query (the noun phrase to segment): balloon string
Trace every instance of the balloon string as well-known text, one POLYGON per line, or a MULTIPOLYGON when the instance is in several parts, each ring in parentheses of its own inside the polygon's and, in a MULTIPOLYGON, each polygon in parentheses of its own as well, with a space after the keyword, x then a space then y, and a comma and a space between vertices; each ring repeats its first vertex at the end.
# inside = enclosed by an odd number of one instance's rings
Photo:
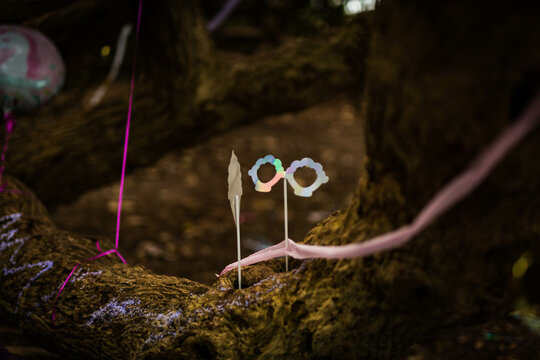
MULTIPOLYGON (((427 227, 454 205, 468 195, 480 185, 507 153, 523 139, 538 123, 540 115, 540 94, 535 99, 518 120, 506 128, 493 143, 475 158, 467 169, 451 181, 432 198, 426 206, 422 209, 413 222, 400 228, 360 243, 355 243, 339 246, 327 246, 300 244, 288 239, 278 244, 255 253, 241 260, 240 264, 244 267, 259 262, 287 255, 298 259, 315 258, 335 259, 364 257, 378 252, 385 251, 402 246, 427 227)), ((238 266, 236 262, 227 266, 221 274, 228 272, 238 266)))
MULTIPOLYGON (((127 264, 126 260, 123 257, 118 250, 120 221, 122 201, 125 178, 126 164, 131 116, 132 112, 133 95, 134 91, 135 76, 136 54, 138 43, 140 28, 142 9, 142 0, 139 0, 139 3, 137 19, 136 36, 134 54, 134 59, 132 71, 130 95, 129 100, 127 120, 125 137, 123 159, 118 205, 117 222, 115 244, 115 248, 104 252, 101 249, 99 242, 96 242, 96 246, 100 254, 90 258, 86 259, 83 263, 89 263, 99 258, 113 254, 116 254, 123 263, 127 264)), ((53 326, 56 318, 57 303, 60 296, 65 287, 73 275, 75 271, 82 263, 77 263, 60 287, 58 292, 54 300, 52 315, 52 320, 53 326)))
POLYGON ((4 119, 6 128, 6 132, 0 161, 1 161, 0 172, 0 191, 5 191, 4 185, 2 182, 3 178, 3 174, 5 169, 5 164, 8 147, 8 143, 15 124, 15 119, 13 115, 10 110, 6 109, 4 111, 4 119))
MULTIPOLYGON (((132 111, 132 107, 134 90, 135 79, 136 59, 136 52, 134 57, 131 80, 130 93, 126 126, 124 146, 122 166, 121 179, 119 191, 118 206, 116 230, 115 241, 115 249, 118 249, 120 228, 121 213, 124 187, 125 179, 127 155, 128 149, 129 135, 132 111)), ((135 53, 138 46, 140 28, 142 5, 142 0, 140 0, 139 3, 137 23, 136 32, 135 47, 135 53)))

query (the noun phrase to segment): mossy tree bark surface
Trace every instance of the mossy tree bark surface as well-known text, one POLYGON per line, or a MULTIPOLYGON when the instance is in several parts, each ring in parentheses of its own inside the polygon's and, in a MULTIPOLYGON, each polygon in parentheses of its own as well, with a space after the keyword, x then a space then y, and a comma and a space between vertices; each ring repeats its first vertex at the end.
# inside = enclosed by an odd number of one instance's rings
MULTIPOLYGON (((187 280, 153 274, 139 267, 128 267, 111 257, 83 266, 60 296, 56 325, 51 326, 52 297, 75 263, 96 254, 94 240, 55 229, 38 201, 31 196, 3 193, 0 197, 3 218, 0 259, 0 284, 6 291, 0 302, 1 311, 48 347, 71 356, 91 358, 142 358, 209 359, 398 358, 411 344, 449 325, 482 319, 494 313, 508 311, 514 296, 511 273, 512 262, 526 249, 538 252, 540 205, 540 168, 533 162, 540 149, 540 134, 537 130, 507 157, 478 191, 401 249, 362 259, 331 261, 320 260, 292 261, 292 271, 285 273, 280 259, 244 269, 246 289, 235 290, 233 271, 208 287, 187 280)), ((517 115, 537 89, 540 50, 535 42, 540 36, 536 15, 540 7, 531 1, 503 6, 462 1, 432 4, 421 0, 410 3, 384 1, 375 13, 362 104, 368 145, 365 171, 351 207, 326 219, 307 235, 306 243, 339 244, 362 241, 407 223, 439 188, 457 173, 517 115)), ((21 188, 20 183, 10 179, 10 188, 21 188)))

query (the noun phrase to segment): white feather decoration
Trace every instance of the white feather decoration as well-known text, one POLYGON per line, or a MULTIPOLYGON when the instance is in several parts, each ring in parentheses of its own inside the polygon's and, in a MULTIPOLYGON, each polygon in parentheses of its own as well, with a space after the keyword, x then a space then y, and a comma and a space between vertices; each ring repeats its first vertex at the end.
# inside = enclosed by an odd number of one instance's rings
POLYGON ((238 197, 238 201, 240 206, 240 199, 242 195, 242 191, 241 170, 240 165, 234 151, 232 151, 230 163, 228 169, 228 198, 230 202, 232 212, 235 223, 239 221, 239 214, 236 214, 236 208, 235 201, 237 195, 238 197))

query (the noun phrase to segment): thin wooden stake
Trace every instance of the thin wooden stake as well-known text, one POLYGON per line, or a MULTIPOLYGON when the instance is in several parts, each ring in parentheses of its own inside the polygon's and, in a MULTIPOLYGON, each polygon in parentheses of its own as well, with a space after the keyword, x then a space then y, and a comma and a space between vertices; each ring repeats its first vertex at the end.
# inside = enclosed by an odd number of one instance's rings
POLYGON ((241 279, 241 255, 240 234, 240 212, 239 199, 239 195, 236 195, 235 198, 236 223, 237 237, 237 245, 238 267, 238 284, 240 290, 242 288, 241 279))
MULTIPOLYGON (((288 213, 287 192, 287 182, 286 178, 283 179, 284 189, 284 218, 285 238, 286 248, 288 251, 289 247, 289 243, 288 238, 289 240, 288 231, 288 213)), ((288 256, 287 254, 285 258, 286 266, 286 271, 289 271, 288 262, 288 256)))

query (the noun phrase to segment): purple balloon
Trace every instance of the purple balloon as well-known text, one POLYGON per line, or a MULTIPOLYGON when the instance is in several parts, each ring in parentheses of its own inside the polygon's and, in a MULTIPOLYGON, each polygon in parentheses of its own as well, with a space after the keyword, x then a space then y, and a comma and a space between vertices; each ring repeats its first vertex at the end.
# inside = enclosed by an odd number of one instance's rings
POLYGON ((65 76, 65 67, 61 57, 55 45, 46 37, 38 31, 21 26, 7 25, 0 25, 0 106, 16 109, 28 109, 33 108, 51 99, 63 85, 65 76))

